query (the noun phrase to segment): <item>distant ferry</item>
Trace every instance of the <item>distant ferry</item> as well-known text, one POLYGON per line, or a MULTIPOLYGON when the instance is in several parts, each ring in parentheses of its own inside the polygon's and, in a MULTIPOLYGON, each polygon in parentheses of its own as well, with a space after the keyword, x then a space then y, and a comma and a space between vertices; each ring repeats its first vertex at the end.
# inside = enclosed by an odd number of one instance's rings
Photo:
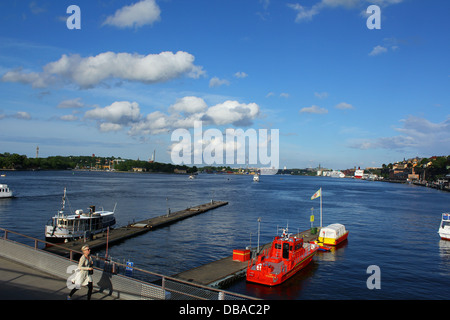
POLYGON ((360 169, 357 169, 356 171, 355 169, 354 178, 359 179, 361 179, 362 178, 364 174, 364 170, 360 169))
POLYGON ((13 197, 13 193, 11 189, 5 184, 0 184, 0 198, 9 198, 13 197))
POLYGON ((96 211, 94 206, 90 206, 89 212, 83 212, 83 210, 76 210, 75 214, 67 215, 64 213, 66 196, 66 189, 64 189, 64 194, 62 200, 62 208, 53 218, 48 221, 45 227, 45 238, 47 242, 58 243, 68 242, 69 241, 84 237, 88 237, 94 234, 106 231, 108 227, 111 227, 115 225, 116 221, 113 211, 96 211))

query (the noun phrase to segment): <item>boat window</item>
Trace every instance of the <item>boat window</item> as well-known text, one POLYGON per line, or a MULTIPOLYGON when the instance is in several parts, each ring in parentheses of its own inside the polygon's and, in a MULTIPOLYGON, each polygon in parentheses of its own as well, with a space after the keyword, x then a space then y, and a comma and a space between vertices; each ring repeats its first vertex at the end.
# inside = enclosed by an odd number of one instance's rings
POLYGON ((281 244, 279 243, 275 243, 275 249, 281 249, 281 244))
POLYGON ((282 255, 283 259, 289 259, 289 243, 283 243, 283 250, 282 255))

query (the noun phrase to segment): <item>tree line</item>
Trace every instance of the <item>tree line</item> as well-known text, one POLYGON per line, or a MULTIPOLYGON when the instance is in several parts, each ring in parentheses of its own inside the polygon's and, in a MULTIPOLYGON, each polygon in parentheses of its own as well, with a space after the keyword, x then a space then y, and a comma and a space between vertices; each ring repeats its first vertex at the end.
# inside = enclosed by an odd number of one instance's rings
POLYGON ((189 167, 185 165, 176 165, 163 163, 134 160, 111 157, 79 156, 53 156, 45 158, 29 158, 25 155, 20 155, 16 153, 0 153, 0 169, 9 170, 71 170, 75 169, 96 170, 102 170, 131 171, 135 168, 142 168, 142 171, 149 172, 154 172, 173 173, 176 169, 180 172, 193 173, 197 171, 196 167, 189 167))

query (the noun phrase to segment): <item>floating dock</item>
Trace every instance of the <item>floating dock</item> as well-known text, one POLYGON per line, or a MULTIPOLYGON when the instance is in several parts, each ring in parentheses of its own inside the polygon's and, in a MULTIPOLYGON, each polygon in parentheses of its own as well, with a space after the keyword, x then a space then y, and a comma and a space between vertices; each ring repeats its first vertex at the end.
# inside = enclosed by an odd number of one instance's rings
MULTIPOLYGON (((233 260, 233 255, 219 260, 215 261, 193 269, 171 276, 174 278, 203 285, 217 288, 221 288, 245 276, 249 261, 240 262, 240 261, 233 260)), ((320 228, 316 228, 318 229, 316 233, 312 234, 310 229, 299 233, 293 236, 302 237, 305 243, 317 240, 320 228)), ((271 247, 272 242, 261 246, 260 251, 271 247)))
POLYGON ((46 250, 61 255, 68 255, 71 250, 80 251, 82 246, 86 244, 89 245, 92 250, 97 250, 114 244, 121 241, 176 222, 211 210, 229 204, 225 201, 211 201, 211 202, 197 206, 155 217, 117 228, 110 229, 109 233, 105 232, 94 235, 91 239, 81 239, 62 244, 47 247, 46 250))

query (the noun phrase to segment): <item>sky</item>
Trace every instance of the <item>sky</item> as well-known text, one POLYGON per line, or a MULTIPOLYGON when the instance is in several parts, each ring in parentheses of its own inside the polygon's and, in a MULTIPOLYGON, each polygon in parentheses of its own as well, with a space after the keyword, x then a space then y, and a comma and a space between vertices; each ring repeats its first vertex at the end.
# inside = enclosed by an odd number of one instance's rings
MULTIPOLYGON (((148 160, 155 150, 157 162, 172 163, 174 147, 180 142, 171 136, 178 129, 192 133, 195 122, 201 121, 203 130, 213 129, 225 133, 226 129, 252 130, 267 132, 271 144, 278 147, 280 168, 323 167, 337 169, 376 167, 408 158, 450 154, 450 18, 450 2, 439 0, 244 0, 32 0, 0 1, 0 152, 19 153, 34 158, 39 145, 39 157, 82 155, 148 160), (379 15, 368 9, 372 4, 380 9, 379 15), (75 4, 80 10, 67 10, 75 4), (280 132, 276 141, 274 131, 280 132)), ((204 135, 203 146, 209 145, 204 135)))

